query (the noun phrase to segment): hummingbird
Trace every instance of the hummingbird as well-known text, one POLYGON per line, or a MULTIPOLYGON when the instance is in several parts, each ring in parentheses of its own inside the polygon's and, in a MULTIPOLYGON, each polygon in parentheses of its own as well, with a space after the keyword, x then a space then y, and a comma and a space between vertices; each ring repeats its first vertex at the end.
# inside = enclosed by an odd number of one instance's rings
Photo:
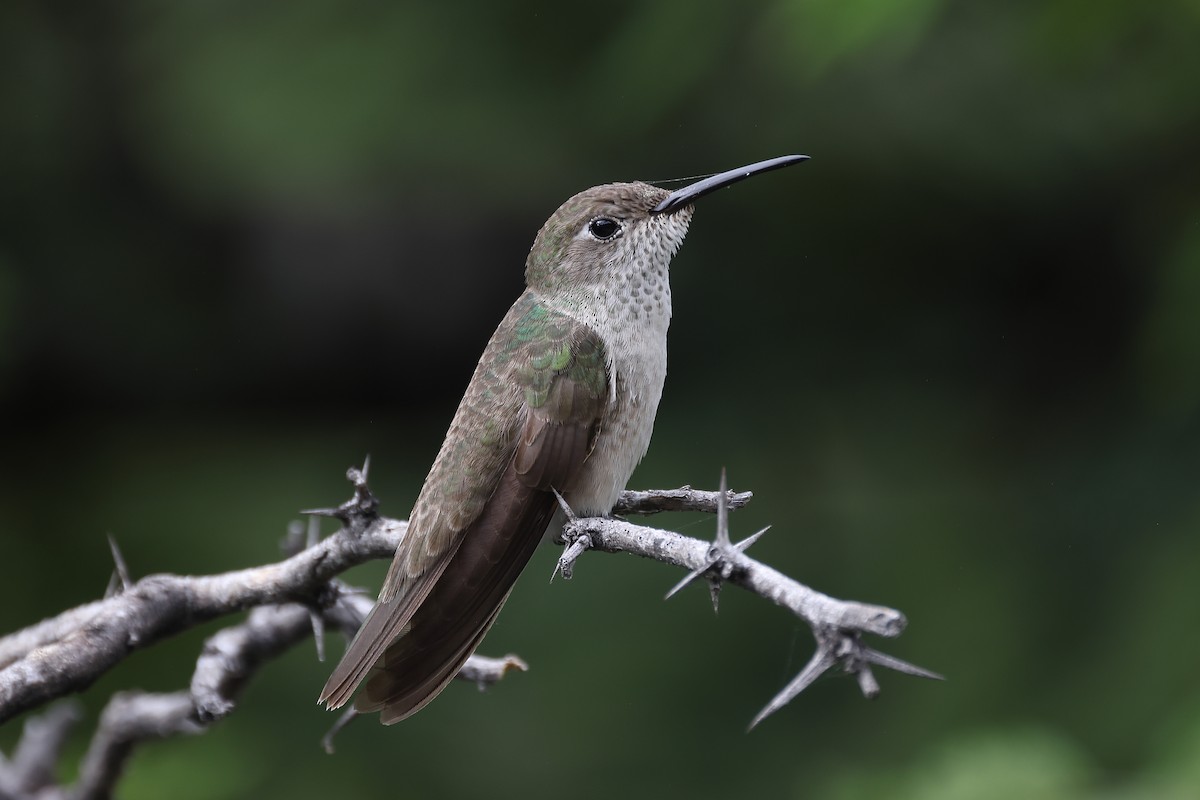
POLYGON ((353 706, 361 713, 380 711, 383 725, 398 722, 421 710, 447 686, 493 625, 519 574, 560 511, 555 491, 575 513, 585 516, 609 515, 635 467, 647 451, 666 375, 668 327, 672 312, 668 268, 687 233, 697 198, 751 176, 802 162, 809 157, 791 154, 716 174, 671 192, 643 182, 605 184, 582 191, 564 202, 539 230, 525 264, 526 288, 502 320, 485 349, 417 499, 377 601, 325 685, 318 700, 331 709, 343 706, 366 680, 353 706))

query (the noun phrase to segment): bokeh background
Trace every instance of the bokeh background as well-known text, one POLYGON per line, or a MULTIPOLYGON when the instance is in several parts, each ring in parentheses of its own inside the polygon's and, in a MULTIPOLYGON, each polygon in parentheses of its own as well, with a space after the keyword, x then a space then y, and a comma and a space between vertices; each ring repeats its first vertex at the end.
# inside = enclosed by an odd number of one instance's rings
MULTIPOLYGON (((823 681, 748 736, 744 726, 811 654, 808 628, 767 603, 731 588, 714 618, 702 586, 662 603, 678 573, 626 557, 586 556, 572 582, 547 583, 556 549, 540 550, 482 651, 521 654, 533 667, 483 695, 457 684, 417 718, 387 730, 367 720, 344 732, 332 758, 317 746, 332 718, 313 704, 328 671, 307 644, 262 671, 234 716, 198 738, 152 744, 137 752, 122 797, 774 796, 852 798, 1191 798, 1200 793, 1200 94, 1200 6, 1191 1, 778 0, 735 3, 389 3, 348 0, 48 3, 18 0, 0 5, 0 521, 6 578, 0 583, 0 629, 11 630, 100 595, 111 573, 105 533, 115 536, 134 572, 208 573, 270 561, 296 511, 345 499, 344 469, 371 453, 373 484, 387 514, 405 516, 486 338, 522 286, 522 263, 538 226, 568 195, 597 182, 689 176, 796 151, 814 160, 705 198, 675 266, 671 369, 651 451, 632 481, 638 487, 715 486, 720 468, 757 499, 732 519, 738 537, 772 523, 755 555, 826 592, 904 609, 910 630, 880 647, 949 676, 944 685, 882 674, 883 696, 868 704, 849 679, 823 681)), ((210 626, 130 657, 83 696, 89 715, 62 767, 68 780, 103 701, 118 688, 180 689, 210 626)), ((712 536, 710 517, 660 518, 689 535, 712 536)), ((382 564, 349 575, 375 590, 382 564)), ((0 728, 0 748, 11 748, 20 727, 0 728)))

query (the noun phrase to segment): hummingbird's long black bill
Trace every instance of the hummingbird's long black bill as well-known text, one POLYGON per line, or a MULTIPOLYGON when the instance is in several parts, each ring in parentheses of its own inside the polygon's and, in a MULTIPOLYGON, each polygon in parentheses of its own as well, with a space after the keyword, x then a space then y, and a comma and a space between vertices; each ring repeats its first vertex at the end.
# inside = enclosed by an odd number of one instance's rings
POLYGON ((677 190, 673 192, 653 209, 651 213, 670 213, 690 204, 698 198, 724 187, 733 184, 751 176, 786 167, 809 159, 808 155, 788 155, 767 160, 719 173, 677 190))

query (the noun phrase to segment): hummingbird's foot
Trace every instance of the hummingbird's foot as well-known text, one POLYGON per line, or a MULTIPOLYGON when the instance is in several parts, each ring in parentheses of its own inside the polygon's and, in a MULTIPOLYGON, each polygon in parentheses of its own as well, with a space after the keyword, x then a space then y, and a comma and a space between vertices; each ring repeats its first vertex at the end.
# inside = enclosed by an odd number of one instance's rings
POLYGON ((758 713, 750 724, 748 730, 752 729, 764 719, 788 703, 825 673, 837 667, 844 673, 854 675, 864 696, 869 699, 878 695, 880 688, 871 669, 872 664, 914 676, 936 680, 944 680, 943 676, 873 649, 863 644, 860 632, 828 627, 814 630, 819 645, 812 657, 799 674, 758 713))
POLYGON ((721 474, 720 489, 716 496, 717 504, 717 530, 715 539, 708 552, 706 562, 692 571, 666 593, 664 599, 669 599, 698 577, 704 575, 708 583, 714 612, 718 611, 718 603, 722 582, 731 578, 734 573, 735 565, 731 555, 742 553, 758 540, 771 526, 767 526, 738 543, 732 543, 729 533, 728 518, 730 492, 728 491, 726 474, 724 468, 721 474))

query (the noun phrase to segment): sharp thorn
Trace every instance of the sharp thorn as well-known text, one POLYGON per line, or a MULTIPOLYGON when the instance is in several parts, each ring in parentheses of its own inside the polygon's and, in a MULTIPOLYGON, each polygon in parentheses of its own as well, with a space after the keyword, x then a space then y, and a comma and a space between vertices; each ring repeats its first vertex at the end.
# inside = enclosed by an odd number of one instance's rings
POLYGON ((712 563, 708 563, 703 566, 692 571, 668 591, 664 597, 664 600, 668 600, 706 571, 711 568, 712 563))
POLYGON ((772 527, 769 525, 732 546, 740 552, 743 552, 755 543, 764 534, 772 527))
POLYGON ((569 521, 575 521, 577 518, 574 512, 557 489, 551 487, 552 492, 556 498, 559 505, 569 521))
POLYGON ((868 699, 872 699, 878 696, 880 692, 880 687, 871 670, 868 664, 863 664, 856 672, 856 678, 863 696, 868 699))
POLYGON ((116 573, 120 577, 122 591, 132 588, 132 583, 126 563, 114 537, 110 534, 106 534, 110 548, 111 555, 115 565, 116 573))
POLYGON ((716 545, 723 548, 731 546, 728 523, 728 496, 726 471, 723 466, 721 473, 719 491, 717 501, 717 522, 716 545))
POLYGON ((565 580, 570 580, 573 575, 573 567, 578 558, 593 545, 589 534, 583 534, 576 537, 567 547, 556 563, 555 570, 551 577, 552 582, 554 576, 560 572, 565 580))
POLYGON ((303 538, 303 534, 304 524, 299 520, 293 520, 287 523, 286 533, 279 543, 280 550, 286 558, 296 555, 304 549, 303 538))
POLYGON ((325 660, 325 629, 324 618, 317 611, 310 610, 309 614, 313 632, 318 661, 323 663, 325 660))
POLYGON ((332 755, 335 751, 333 744, 333 737, 354 720, 359 714, 352 705, 339 718, 321 740, 323 748, 327 754, 332 755))
POLYGON ((826 671, 836 664, 836 657, 824 646, 819 646, 810 660, 798 675, 773 698, 755 717, 750 724, 748 730, 752 730, 763 720, 788 703, 809 686, 826 671))
POLYGON ((303 515, 321 517, 339 518, 343 512, 337 508, 322 508, 318 509, 304 509, 297 512, 303 515))
POLYGON ((309 517, 305 542, 305 549, 313 548, 319 542, 320 528, 319 518, 315 515, 309 517))
POLYGON ((719 613, 719 598, 722 586, 722 581, 710 578, 708 581, 710 595, 713 607, 714 613, 715 614, 719 613))
POLYGON ((366 482, 370 468, 371 458, 370 454, 367 454, 364 459, 363 465, 361 469, 361 477, 364 483, 366 482))
POLYGON ((917 677, 934 680, 945 680, 944 676, 895 657, 867 647, 862 647, 862 654, 866 661, 902 673, 917 677))

